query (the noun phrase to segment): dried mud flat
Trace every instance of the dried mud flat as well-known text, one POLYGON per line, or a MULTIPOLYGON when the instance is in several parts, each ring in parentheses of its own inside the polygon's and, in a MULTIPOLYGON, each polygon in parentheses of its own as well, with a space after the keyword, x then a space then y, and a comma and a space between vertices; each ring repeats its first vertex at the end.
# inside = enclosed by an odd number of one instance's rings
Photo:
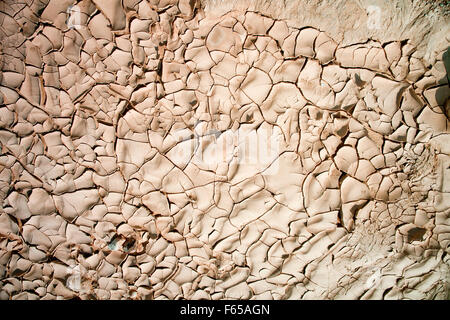
POLYGON ((0 2, 0 299, 448 299, 450 224, 449 48, 448 1, 311 1, 81 0, 9 0, 0 2))

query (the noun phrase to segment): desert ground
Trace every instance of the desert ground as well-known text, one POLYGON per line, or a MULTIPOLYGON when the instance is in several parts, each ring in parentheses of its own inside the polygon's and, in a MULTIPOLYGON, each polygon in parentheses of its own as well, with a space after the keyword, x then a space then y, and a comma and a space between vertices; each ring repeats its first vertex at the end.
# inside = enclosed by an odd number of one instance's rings
POLYGON ((450 274, 450 86, 450 3, 446 1, 392 0, 284 0, 2 0, 0 10, 0 300, 17 299, 193 299, 448 299, 450 274))

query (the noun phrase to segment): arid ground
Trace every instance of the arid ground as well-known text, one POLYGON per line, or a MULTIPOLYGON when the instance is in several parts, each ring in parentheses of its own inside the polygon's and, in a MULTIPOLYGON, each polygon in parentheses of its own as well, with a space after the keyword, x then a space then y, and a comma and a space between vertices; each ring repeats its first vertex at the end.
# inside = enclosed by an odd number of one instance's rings
POLYGON ((449 298, 450 262, 450 82, 450 5, 448 1, 394 0, 284 0, 2 0, 0 10, 0 299, 445 299, 449 298))

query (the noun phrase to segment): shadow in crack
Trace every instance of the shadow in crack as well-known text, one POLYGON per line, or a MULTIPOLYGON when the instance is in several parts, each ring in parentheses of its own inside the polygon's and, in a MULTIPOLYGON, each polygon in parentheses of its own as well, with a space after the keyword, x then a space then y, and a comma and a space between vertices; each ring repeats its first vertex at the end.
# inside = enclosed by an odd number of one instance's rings
POLYGON ((446 72, 446 79, 444 78, 440 79, 440 82, 446 80, 447 84, 440 86, 438 90, 436 91, 435 98, 438 103, 441 107, 442 111, 450 121, 450 74, 449 76, 450 68, 450 47, 448 47, 446 51, 443 55, 443 60, 446 72))

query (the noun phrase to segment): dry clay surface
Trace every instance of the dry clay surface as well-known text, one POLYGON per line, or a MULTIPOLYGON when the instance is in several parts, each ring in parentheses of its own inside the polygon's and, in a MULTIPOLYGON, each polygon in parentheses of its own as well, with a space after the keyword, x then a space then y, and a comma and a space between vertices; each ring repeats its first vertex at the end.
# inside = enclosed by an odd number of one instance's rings
POLYGON ((215 11, 194 0, 82 0, 9 0, 0 2, 0 149, 0 299, 246 299, 448 299, 450 226, 450 176, 449 89, 445 66, 445 46, 429 60, 410 39, 352 41, 333 37, 318 26, 298 26, 289 19, 231 5, 215 11))

